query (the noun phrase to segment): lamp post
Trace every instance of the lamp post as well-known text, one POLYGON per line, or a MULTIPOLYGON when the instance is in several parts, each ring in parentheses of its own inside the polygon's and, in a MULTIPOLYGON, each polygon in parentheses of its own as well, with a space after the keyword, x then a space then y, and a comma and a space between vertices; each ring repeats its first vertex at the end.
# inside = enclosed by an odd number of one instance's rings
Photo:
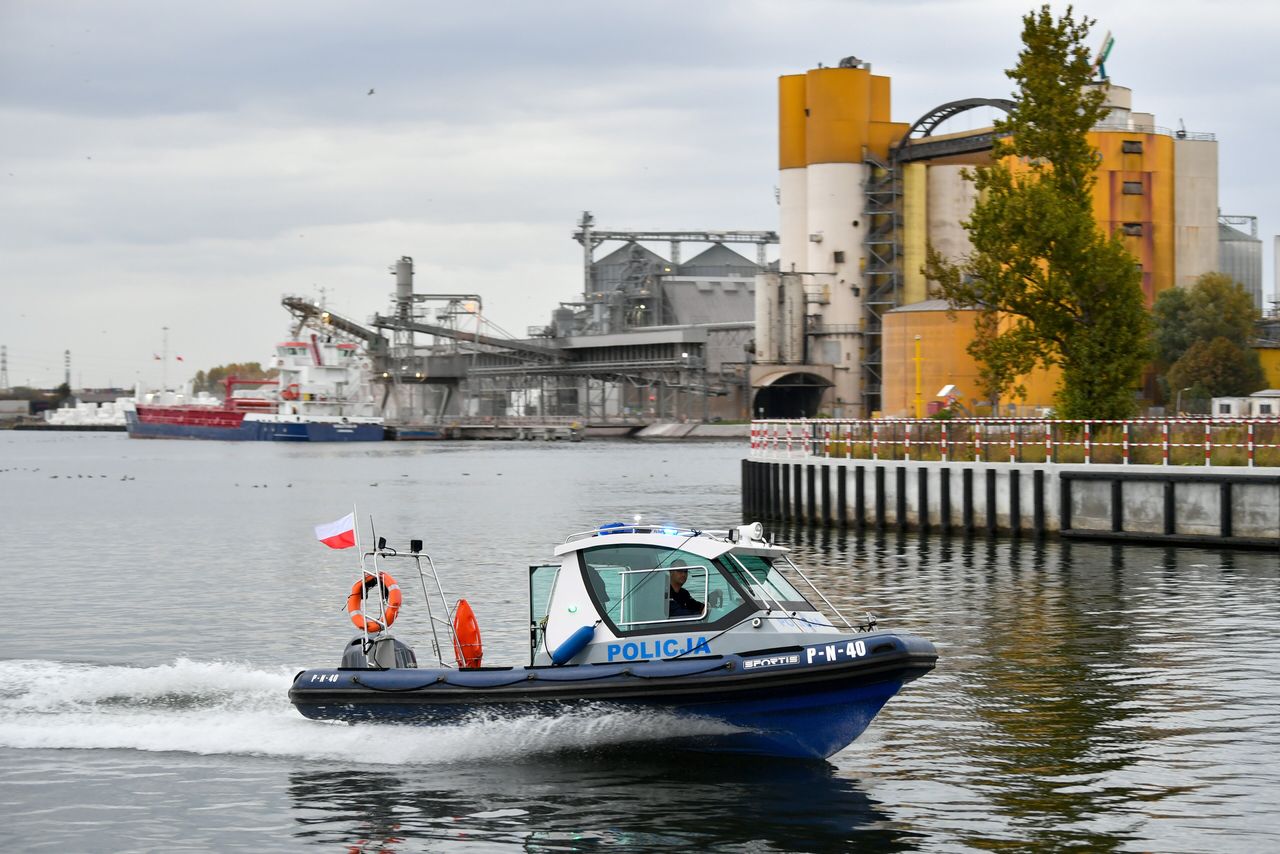
POLYGON ((918 420, 923 417, 922 408, 921 367, 921 335, 916 335, 914 340, 915 386, 914 417, 918 420))
POLYGON ((1183 392, 1191 390, 1192 387, 1187 387, 1178 390, 1175 402, 1175 415, 1181 414, 1181 397, 1183 392))

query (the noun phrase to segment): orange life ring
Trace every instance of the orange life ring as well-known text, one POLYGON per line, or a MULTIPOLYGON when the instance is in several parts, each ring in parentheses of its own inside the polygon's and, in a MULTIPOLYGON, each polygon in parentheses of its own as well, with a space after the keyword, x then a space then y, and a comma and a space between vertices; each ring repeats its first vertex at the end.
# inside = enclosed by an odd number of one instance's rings
POLYGON ((395 579, 386 572, 382 572, 376 577, 371 573, 365 572, 364 576, 353 584, 347 603, 348 614, 356 628, 369 633, 381 632, 395 621, 402 603, 401 589, 395 579), (366 617, 362 610, 362 606, 366 590, 379 585, 379 581, 386 601, 384 616, 385 626, 371 616, 366 617))
POLYGON ((480 668, 483 651, 479 626, 472 609, 466 599, 460 599, 456 605, 453 620, 455 657, 459 668, 466 669, 480 668))
POLYGON ((298 383, 291 383, 281 393, 281 398, 285 400, 295 400, 299 399, 300 393, 300 388, 298 383))

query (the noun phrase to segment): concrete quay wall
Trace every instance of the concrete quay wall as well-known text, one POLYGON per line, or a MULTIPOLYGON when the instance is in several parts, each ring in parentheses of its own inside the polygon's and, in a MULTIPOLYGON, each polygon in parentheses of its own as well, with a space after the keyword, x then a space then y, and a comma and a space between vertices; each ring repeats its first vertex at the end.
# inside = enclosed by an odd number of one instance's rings
POLYGON ((811 525, 995 535, 1024 535, 1280 549, 1280 468, 1170 467, 1108 465, 914 462, 811 458, 799 460, 750 459, 742 462, 743 510, 747 518, 811 525))

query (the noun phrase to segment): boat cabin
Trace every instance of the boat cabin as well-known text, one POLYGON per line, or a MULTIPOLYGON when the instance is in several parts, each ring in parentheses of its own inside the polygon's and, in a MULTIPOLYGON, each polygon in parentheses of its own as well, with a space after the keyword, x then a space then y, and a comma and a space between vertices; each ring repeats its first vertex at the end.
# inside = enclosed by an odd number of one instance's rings
POLYGON ((597 663, 699 657, 816 642, 813 635, 840 632, 784 575, 810 583, 787 556, 787 549, 766 542, 759 522, 726 531, 702 532, 668 527, 614 523, 570 537, 554 551, 561 563, 530 567, 531 665, 597 663))

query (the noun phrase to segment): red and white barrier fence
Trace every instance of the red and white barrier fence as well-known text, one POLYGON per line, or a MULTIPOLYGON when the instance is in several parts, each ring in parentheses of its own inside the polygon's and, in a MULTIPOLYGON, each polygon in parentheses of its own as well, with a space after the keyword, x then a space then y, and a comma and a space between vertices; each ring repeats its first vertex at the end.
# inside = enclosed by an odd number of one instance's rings
POLYGON ((906 419, 758 419, 751 423, 751 456, 770 459, 841 458, 959 461, 1172 465, 1176 464, 1266 466, 1280 466, 1280 418, 1195 418, 1113 420, 993 419, 910 420, 906 419))

